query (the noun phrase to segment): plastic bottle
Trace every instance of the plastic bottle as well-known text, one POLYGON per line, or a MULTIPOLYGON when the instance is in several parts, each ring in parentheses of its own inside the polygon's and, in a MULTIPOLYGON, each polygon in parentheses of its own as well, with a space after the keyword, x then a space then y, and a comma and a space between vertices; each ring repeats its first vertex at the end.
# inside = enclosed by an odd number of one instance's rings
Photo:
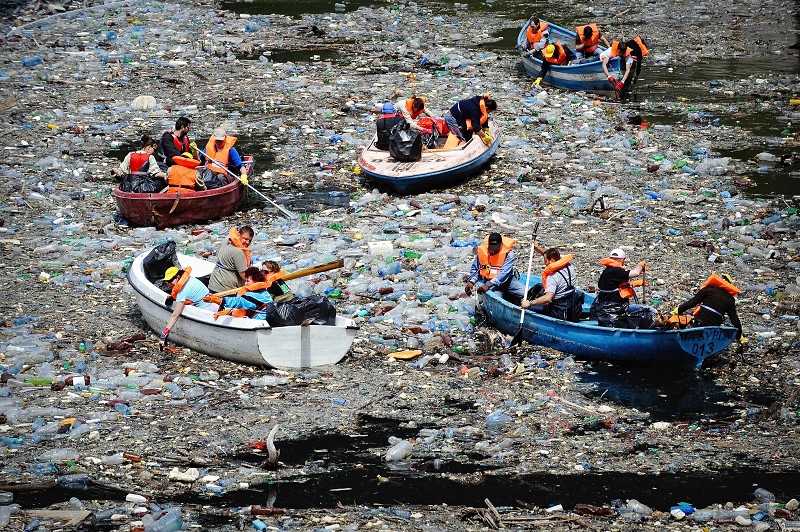
POLYGON ((183 523, 180 508, 174 507, 176 508, 171 508, 163 515, 149 525, 145 525, 145 532, 175 532, 179 530, 183 527, 183 523))
POLYGON ((43 63, 41 56, 36 55, 31 56, 27 56, 23 57, 22 62, 23 66, 30 68, 43 63))
POLYGON ((650 516, 653 512, 651 508, 635 499, 629 499, 627 502, 629 508, 638 514, 645 516, 650 516))
POLYGON ((0 491, 0 504, 8 504, 12 502, 13 502, 13 498, 14 496, 12 492, 0 491))
POLYGON ((378 270, 378 276, 383 277, 390 275, 398 274, 401 270, 401 264, 398 262, 393 262, 386 265, 382 268, 378 270))
POLYGON ((754 493, 755 498, 762 503, 767 503, 774 502, 776 499, 775 495, 771 492, 763 488, 757 488, 754 493))
POLYGON ((504 413, 502 409, 498 409, 486 416, 486 422, 487 428, 491 431, 499 431, 503 430, 507 423, 512 421, 511 417, 504 413))
POLYGON ((131 410, 129 406, 123 403, 116 403, 114 406, 115 410, 120 414, 125 416, 129 416, 131 412, 131 410))
POLYGON ((57 484, 63 488, 74 489, 87 489, 91 483, 91 480, 89 476, 85 474, 69 474, 57 478, 57 484))
POLYGON ((422 369, 427 366, 430 361, 433 357, 432 355, 426 355, 413 362, 408 363, 408 367, 415 369, 422 369))
POLYGON ((400 440, 387 450, 385 457, 386 462, 401 460, 409 456, 413 451, 413 446, 408 440, 400 440))
POLYGON ((76 449, 68 448, 60 448, 58 449, 52 449, 44 452, 37 458, 43 462, 55 462, 75 460, 79 458, 79 454, 76 449))

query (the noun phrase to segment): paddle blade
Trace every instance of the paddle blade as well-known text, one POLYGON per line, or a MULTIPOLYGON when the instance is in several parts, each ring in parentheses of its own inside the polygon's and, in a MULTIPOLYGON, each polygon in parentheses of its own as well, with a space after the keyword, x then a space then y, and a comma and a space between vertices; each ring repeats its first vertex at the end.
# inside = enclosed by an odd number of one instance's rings
POLYGON ((520 326, 519 330, 511 340, 508 347, 512 347, 517 345, 521 343, 523 339, 523 328, 524 327, 520 326))

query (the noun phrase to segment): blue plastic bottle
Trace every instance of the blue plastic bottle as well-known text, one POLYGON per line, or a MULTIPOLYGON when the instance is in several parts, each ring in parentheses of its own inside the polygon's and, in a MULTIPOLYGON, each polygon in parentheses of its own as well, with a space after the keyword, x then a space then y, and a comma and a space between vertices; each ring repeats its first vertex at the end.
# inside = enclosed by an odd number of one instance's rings
POLYGON ((22 62, 23 66, 30 68, 43 63, 41 56, 35 55, 33 56, 27 56, 23 57, 22 62))

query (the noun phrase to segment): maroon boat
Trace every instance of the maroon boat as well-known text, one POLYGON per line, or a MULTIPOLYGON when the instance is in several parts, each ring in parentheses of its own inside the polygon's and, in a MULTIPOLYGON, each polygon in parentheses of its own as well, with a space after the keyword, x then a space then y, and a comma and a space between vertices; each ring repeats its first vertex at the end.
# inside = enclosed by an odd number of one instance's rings
MULTIPOLYGON (((174 193, 142 193, 124 192, 117 186, 113 192, 120 214, 134 226, 154 226, 159 229, 219 219, 233 213, 243 200, 245 188, 240 181, 234 179, 232 183, 212 190, 174 193)), ((243 156, 247 174, 252 175, 254 160, 252 155, 243 156)))

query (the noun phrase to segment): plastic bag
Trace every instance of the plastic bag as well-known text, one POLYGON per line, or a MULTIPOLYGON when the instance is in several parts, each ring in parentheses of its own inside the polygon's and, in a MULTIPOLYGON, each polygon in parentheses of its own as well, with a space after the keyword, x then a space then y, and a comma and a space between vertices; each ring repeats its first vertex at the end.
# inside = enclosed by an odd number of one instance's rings
POLYGON ((389 139, 389 148, 390 156, 396 160, 402 162, 415 162, 421 160, 422 154, 422 138, 419 132, 410 128, 410 126, 406 121, 393 127, 389 139))
POLYGON ((299 300, 302 302, 302 318, 301 322, 308 319, 312 319, 312 324, 317 325, 334 325, 336 316, 336 308, 324 295, 318 295, 299 300))
POLYGON ((228 178, 223 174, 214 171, 209 169, 200 170, 200 178, 205 185, 206 190, 210 190, 222 187, 229 184, 228 178))
POLYGON ((157 246, 149 252, 142 263, 144 272, 148 280, 154 284, 162 280, 167 269, 174 266, 180 268, 180 264, 176 252, 176 245, 174 241, 168 241, 157 246))
POLYGON ((137 172, 124 176, 120 183, 120 189, 125 192, 142 193, 158 193, 168 185, 164 179, 152 177, 146 173, 141 172, 137 172))

